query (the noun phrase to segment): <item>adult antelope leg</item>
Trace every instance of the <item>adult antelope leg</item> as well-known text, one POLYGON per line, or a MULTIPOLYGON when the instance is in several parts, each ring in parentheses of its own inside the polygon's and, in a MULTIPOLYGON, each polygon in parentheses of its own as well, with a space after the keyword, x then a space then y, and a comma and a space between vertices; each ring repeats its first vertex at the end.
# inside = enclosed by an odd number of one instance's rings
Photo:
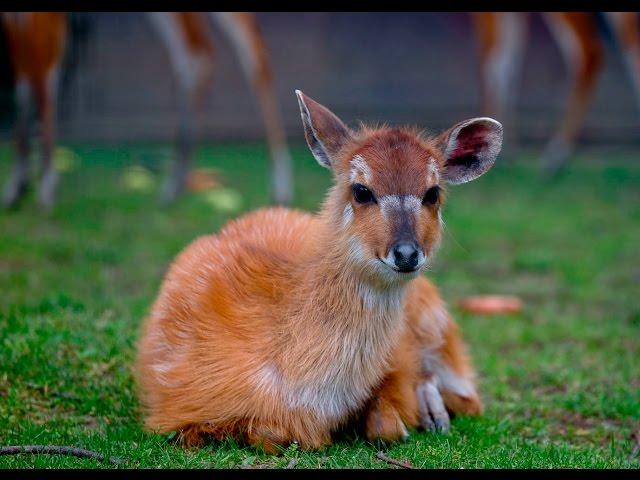
POLYGON ((556 133, 549 142, 543 155, 546 170, 548 174, 555 174, 564 166, 574 147, 579 131, 583 124, 602 63, 602 48, 595 22, 591 13, 583 12, 547 12, 544 17, 559 46, 569 71, 570 78, 568 96, 562 120, 556 129, 556 133))
POLYGON ((527 14, 523 12, 482 12, 474 13, 472 17, 480 48, 481 78, 481 89, 484 114, 494 117, 509 127, 505 131, 510 132, 504 142, 508 147, 515 148, 517 143, 515 110, 516 92, 524 60, 524 52, 528 26, 527 14))
POLYGON ((272 199, 277 203, 287 204, 291 202, 293 196, 292 185, 292 170, 290 154, 286 145, 286 138, 275 90, 266 45, 258 27, 254 15, 244 12, 235 12, 231 13, 213 12, 212 17, 229 39, 240 61, 245 76, 257 96, 264 122, 270 152, 272 184, 272 199))
POLYGON ((166 203, 173 202, 184 191, 193 160, 194 141, 196 126, 196 118, 199 103, 211 82, 213 57, 213 44, 206 31, 206 26, 200 13, 193 12, 148 12, 148 18, 162 40, 169 56, 170 64, 178 86, 179 123, 177 137, 177 157, 174 162, 172 172, 166 180, 161 195, 161 200, 166 203))

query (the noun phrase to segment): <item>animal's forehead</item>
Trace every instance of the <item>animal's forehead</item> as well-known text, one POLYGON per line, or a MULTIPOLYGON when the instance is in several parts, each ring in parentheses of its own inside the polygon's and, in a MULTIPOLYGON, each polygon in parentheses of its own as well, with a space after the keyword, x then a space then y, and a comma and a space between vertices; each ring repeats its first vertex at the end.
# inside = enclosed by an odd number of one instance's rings
POLYGON ((373 188, 377 195, 417 194, 421 195, 425 187, 439 183, 439 165, 434 150, 405 134, 392 132, 385 135, 376 136, 363 144, 353 154, 350 159, 349 168, 352 182, 356 177, 367 182, 369 187, 373 188))

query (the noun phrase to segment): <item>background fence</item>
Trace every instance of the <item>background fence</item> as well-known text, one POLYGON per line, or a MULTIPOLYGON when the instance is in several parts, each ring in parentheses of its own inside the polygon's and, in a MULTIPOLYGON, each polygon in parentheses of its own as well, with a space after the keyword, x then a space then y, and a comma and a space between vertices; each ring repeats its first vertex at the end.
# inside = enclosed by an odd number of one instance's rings
MULTIPOLYGON (((298 109, 293 90, 299 88, 328 106, 349 121, 356 119, 416 123, 436 129, 448 126, 459 119, 480 114, 479 62, 470 16, 463 13, 259 13, 258 20, 269 47, 279 97, 288 135, 301 136, 298 109)), ((143 14, 137 13, 73 13, 73 28, 63 80, 59 133, 62 140, 122 141, 170 140, 174 137, 177 117, 176 87, 164 48, 143 14)), ((533 15, 518 103, 519 131, 522 142, 538 142, 548 137, 560 116, 566 89, 566 73, 557 47, 539 16, 533 15)), ((262 138, 262 126, 256 103, 227 41, 212 24, 216 48, 214 85, 202 109, 199 137, 212 140, 251 138, 262 138)), ((603 23, 601 31, 605 39, 605 65, 582 137, 583 141, 591 143, 636 143, 640 141, 640 119, 620 55, 603 23)), ((1 68, 4 86, 2 136, 8 138, 11 124, 7 110, 10 105, 6 67, 1 68)))

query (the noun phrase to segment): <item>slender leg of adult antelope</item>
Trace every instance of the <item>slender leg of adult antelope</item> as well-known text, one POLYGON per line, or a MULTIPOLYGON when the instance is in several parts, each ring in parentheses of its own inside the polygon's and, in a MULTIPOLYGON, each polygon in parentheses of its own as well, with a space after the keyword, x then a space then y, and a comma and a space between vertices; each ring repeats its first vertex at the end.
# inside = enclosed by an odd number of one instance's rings
POLYGON ((5 192, 5 204, 10 205, 16 202, 24 190, 26 183, 26 176, 28 148, 28 114, 29 92, 35 97, 41 130, 43 171, 38 198, 40 205, 48 210, 53 206, 57 178, 57 174, 52 164, 52 154, 54 143, 55 109, 58 75, 58 69, 64 48, 66 29, 66 18, 63 12, 5 12, 1 17, 7 34, 14 71, 18 79, 17 89, 18 105, 17 148, 17 166, 14 176, 5 192))
POLYGON ((607 12, 606 15, 623 53, 625 65, 630 77, 638 109, 640 112, 640 28, 638 25, 638 18, 639 16, 637 12, 607 12))
POLYGON ((15 159, 14 168, 10 178, 5 187, 3 194, 3 204, 6 208, 10 208, 14 207, 26 192, 28 184, 29 130, 29 121, 28 121, 31 93, 30 87, 26 78, 21 78, 16 84, 17 116, 15 130, 15 159))
POLYGON ((174 162, 171 173, 165 182, 160 199, 165 203, 173 202, 185 190, 187 177, 192 166, 196 120, 199 101, 210 85, 212 73, 213 45, 206 32, 202 17, 196 12, 148 12, 147 17, 165 45, 169 57, 171 67, 178 85, 179 123, 177 138, 177 157, 174 162))
POLYGON ((271 157, 272 193, 273 200, 277 203, 287 204, 291 202, 293 194, 292 187, 292 170, 290 154, 286 145, 286 137, 275 91, 266 47, 253 15, 249 13, 235 12, 231 13, 213 12, 212 17, 230 40, 241 63, 244 74, 255 92, 259 102, 264 123, 271 157))
POLYGON ((524 12, 482 12, 473 14, 474 23, 480 46, 481 72, 481 84, 483 104, 483 113, 495 118, 508 127, 504 133, 510 137, 503 140, 503 158, 505 145, 514 149, 517 143, 515 109, 516 94, 524 59, 525 42, 528 29, 528 15, 524 12))
POLYGON ((57 184, 59 179, 59 175, 53 163, 53 153, 55 142, 55 125, 58 78, 58 69, 54 67, 47 74, 44 78, 35 79, 35 84, 34 88, 38 109, 38 114, 41 125, 41 155, 42 175, 38 195, 38 199, 40 206, 46 210, 51 210, 54 204, 57 184))
POLYGON ((166 180, 161 195, 161 201, 168 204, 174 202, 185 190, 187 178, 192 166, 194 146, 194 121, 193 117, 194 111, 190 93, 182 91, 179 95, 179 123, 176 141, 176 157, 173 163, 171 172, 169 176, 166 180))
POLYGON ((578 134, 583 123, 602 63, 602 47, 598 35, 597 27, 591 13, 585 12, 550 12, 543 15, 548 25, 559 46, 569 71, 570 79, 568 97, 561 123, 555 134, 549 142, 543 154, 543 159, 547 174, 554 175, 564 166, 574 147, 578 134))

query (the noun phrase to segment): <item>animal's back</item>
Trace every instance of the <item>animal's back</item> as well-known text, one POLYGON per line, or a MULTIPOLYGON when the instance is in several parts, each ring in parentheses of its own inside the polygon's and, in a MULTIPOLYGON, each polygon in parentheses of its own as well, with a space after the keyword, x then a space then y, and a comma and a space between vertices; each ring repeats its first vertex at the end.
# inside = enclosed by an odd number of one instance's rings
POLYGON ((286 294, 295 282, 295 275, 312 235, 316 218, 312 215, 283 208, 275 208, 255 211, 229 223, 217 234, 199 237, 180 253, 165 276, 158 298, 145 322, 139 350, 138 369, 144 402, 149 410, 148 427, 170 430, 200 418, 204 421, 230 422, 230 416, 246 410, 248 416, 255 411, 255 405, 251 405, 251 377, 271 351, 274 340, 279 334, 286 294))

